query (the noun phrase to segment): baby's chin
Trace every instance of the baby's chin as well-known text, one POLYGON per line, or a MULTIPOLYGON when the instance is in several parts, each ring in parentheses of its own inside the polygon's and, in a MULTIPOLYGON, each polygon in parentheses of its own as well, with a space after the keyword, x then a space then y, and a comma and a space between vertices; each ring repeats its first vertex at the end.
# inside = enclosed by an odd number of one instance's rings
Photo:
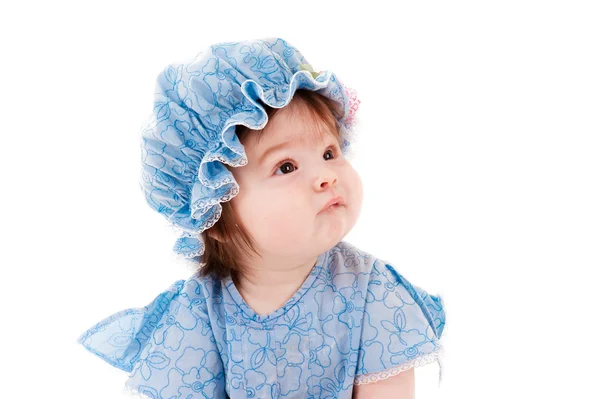
POLYGON ((360 211, 349 205, 344 205, 336 207, 338 208, 325 211, 317 215, 317 224, 318 234, 321 238, 321 240, 328 241, 328 237, 338 242, 349 233, 356 223, 357 222, 360 211))
POLYGON ((344 225, 339 231, 332 231, 323 236, 315 242, 315 252, 321 253, 330 249, 345 238, 353 226, 344 225))
POLYGON ((345 235, 346 234, 338 234, 340 235, 316 236, 308 238, 304 238, 284 243, 282 242, 275 248, 271 248, 274 253, 278 253, 278 256, 289 257, 299 259, 304 259, 310 257, 316 257, 322 253, 330 249, 340 242, 345 235))

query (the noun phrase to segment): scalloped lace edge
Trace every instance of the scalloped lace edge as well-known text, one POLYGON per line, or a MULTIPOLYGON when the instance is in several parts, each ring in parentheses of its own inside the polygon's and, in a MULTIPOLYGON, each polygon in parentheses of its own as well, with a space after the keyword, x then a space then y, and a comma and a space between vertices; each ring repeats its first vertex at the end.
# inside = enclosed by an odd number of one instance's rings
POLYGON ((421 356, 399 366, 379 372, 355 376, 354 385, 361 385, 368 384, 384 380, 397 375, 404 371, 417 367, 424 366, 434 362, 440 359, 441 347, 435 351, 429 354, 421 356))

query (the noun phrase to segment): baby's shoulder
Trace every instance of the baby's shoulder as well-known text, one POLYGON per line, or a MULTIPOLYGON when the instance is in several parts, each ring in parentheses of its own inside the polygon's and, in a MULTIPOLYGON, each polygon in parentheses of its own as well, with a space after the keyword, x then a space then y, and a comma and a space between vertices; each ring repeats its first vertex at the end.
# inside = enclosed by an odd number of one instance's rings
POLYGON ((334 292, 345 293, 352 292, 351 296, 361 292, 360 296, 365 296, 374 279, 378 279, 384 277, 385 269, 385 262, 370 253, 359 248, 345 241, 341 241, 328 251, 327 256, 320 279, 320 285, 325 286, 329 286, 334 292))
POLYGON ((178 296, 180 301, 185 301, 187 305, 201 308, 205 306, 207 301, 213 298, 222 297, 222 285, 220 280, 210 276, 202 276, 197 272, 181 282, 181 289, 178 296))
MULTIPOLYGON (((414 309, 421 309, 423 316, 428 322, 436 336, 441 336, 445 323, 445 313, 443 301, 440 295, 432 295, 418 285, 413 283, 397 270, 395 266, 388 261, 377 257, 346 242, 341 242, 330 250, 327 276, 325 284, 330 286, 333 293, 344 296, 345 302, 353 300, 359 308, 382 319, 392 320, 396 317, 396 313, 400 308, 404 312, 414 309)), ((335 303, 335 297, 325 299, 322 303, 335 303)))
POLYGON ((328 251, 328 256, 326 266, 329 272, 333 275, 341 273, 353 273, 358 274, 371 273, 376 265, 376 263, 382 262, 371 254, 345 241, 341 241, 328 251))

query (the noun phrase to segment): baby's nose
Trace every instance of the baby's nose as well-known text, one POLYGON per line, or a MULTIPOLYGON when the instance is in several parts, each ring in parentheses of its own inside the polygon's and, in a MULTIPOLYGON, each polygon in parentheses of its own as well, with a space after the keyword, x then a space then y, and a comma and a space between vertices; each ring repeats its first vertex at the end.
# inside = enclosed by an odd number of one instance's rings
POLYGON ((317 188, 321 190, 336 186, 338 180, 336 174, 332 171, 328 171, 328 172, 319 177, 316 182, 318 187, 317 188))

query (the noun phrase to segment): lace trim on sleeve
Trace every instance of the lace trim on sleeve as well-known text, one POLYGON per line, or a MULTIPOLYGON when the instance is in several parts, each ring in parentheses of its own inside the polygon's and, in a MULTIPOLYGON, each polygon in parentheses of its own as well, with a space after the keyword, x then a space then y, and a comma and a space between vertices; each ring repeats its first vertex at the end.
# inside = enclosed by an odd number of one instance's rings
POLYGON ((144 394, 133 387, 132 387, 128 385, 124 385, 122 389, 122 393, 126 395, 128 395, 132 398, 141 399, 152 399, 151 397, 144 394))
POLYGON ((429 354, 415 358, 410 361, 396 367, 379 372, 355 376, 354 385, 360 385, 372 383, 387 379, 411 368, 427 365, 434 362, 440 358, 441 347, 437 349, 437 350, 429 354))

